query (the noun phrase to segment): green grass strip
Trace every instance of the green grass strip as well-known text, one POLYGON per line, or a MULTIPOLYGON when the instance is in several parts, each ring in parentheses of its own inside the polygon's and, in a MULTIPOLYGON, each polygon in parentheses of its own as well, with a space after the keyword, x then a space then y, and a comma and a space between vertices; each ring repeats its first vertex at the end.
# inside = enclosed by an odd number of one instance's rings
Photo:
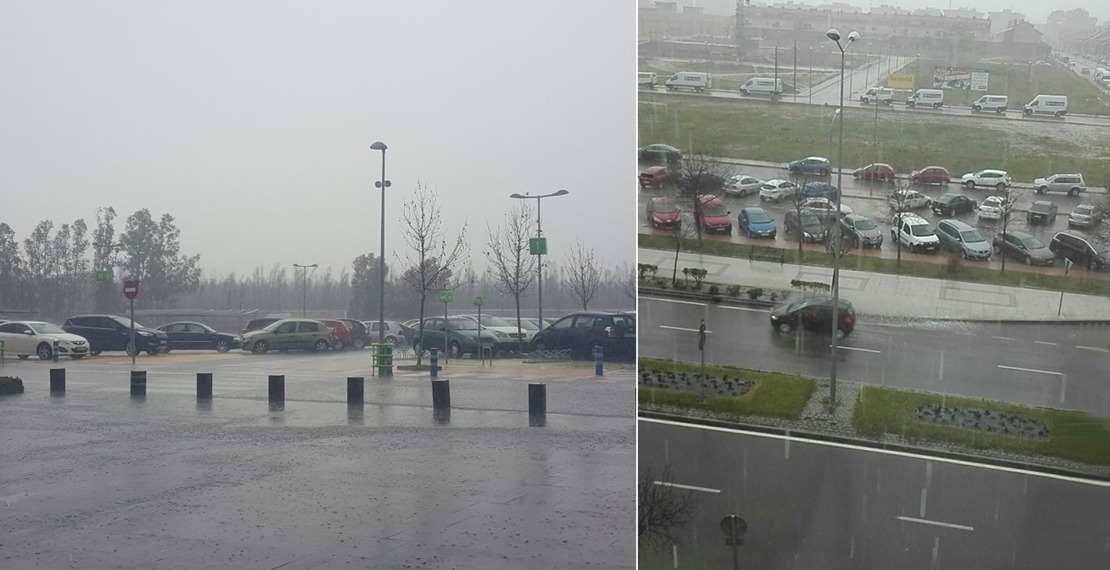
MULTIPOLYGON (((698 393, 671 389, 638 387, 638 403, 709 411, 735 418, 754 416, 797 420, 817 385, 814 379, 802 376, 750 370, 724 366, 705 366, 706 375, 738 377, 756 382, 755 386, 742 397, 710 396, 703 398, 698 393)), ((675 361, 641 358, 639 362, 639 370, 650 369, 675 372, 700 373, 701 368, 698 364, 675 361)))

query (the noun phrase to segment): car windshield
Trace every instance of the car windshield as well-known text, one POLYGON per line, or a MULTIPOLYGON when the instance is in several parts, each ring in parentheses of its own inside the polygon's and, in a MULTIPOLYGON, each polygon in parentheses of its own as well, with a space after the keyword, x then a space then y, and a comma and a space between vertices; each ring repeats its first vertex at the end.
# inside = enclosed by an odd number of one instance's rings
POLYGON ((500 317, 493 315, 484 314, 479 318, 483 326, 506 327, 510 327, 514 326, 508 321, 500 317))
POLYGON ((807 227, 820 226, 822 221, 816 215, 807 213, 802 215, 801 220, 802 225, 807 227))
POLYGON ((854 229, 862 231, 872 230, 876 229, 876 225, 872 221, 868 219, 864 219, 862 220, 858 220, 854 222, 854 229))
POLYGON ((762 211, 755 211, 753 212, 749 212, 748 218, 750 223, 767 223, 771 222, 771 218, 766 212, 762 211))
POLYGON ((280 325, 286 322, 280 320, 269 324, 261 329, 262 331, 271 332, 276 329, 280 325))
POLYGON ((656 213, 674 213, 678 211, 678 209, 676 205, 670 202, 658 202, 654 204, 653 209, 656 213))
POLYGON ((970 230, 961 232, 961 236, 964 242, 969 243, 973 243, 985 241, 985 239, 981 233, 977 230, 970 230))
POLYGON ((478 326, 478 323, 468 318, 452 318, 447 320, 451 330, 477 330, 478 326))
MULTIPOLYGON (((111 319, 125 327, 130 328, 132 327, 132 321, 127 318, 116 316, 112 316, 111 319)), ((146 328, 136 322, 134 324, 134 328, 138 329, 141 328, 146 328)))
POLYGON ((1021 240, 1022 245, 1028 250, 1032 250, 1045 248, 1044 244, 1037 239, 1032 237, 1030 237, 1021 240))
POLYGON ((1081 215, 1090 215, 1093 210, 1093 206, 1081 205, 1076 207, 1073 213, 1081 215))
POLYGON ((65 332, 60 328, 50 323, 42 322, 35 322, 26 324, 38 334, 60 334, 65 332))
POLYGON ((911 233, 913 236, 917 236, 921 237, 934 235, 934 230, 929 226, 924 224, 920 224, 911 226, 911 233))
POLYGON ((709 217, 718 217, 727 215, 727 210, 722 206, 713 206, 711 207, 703 208, 703 215, 709 217))
POLYGON ((1033 212, 1042 213, 1046 213, 1052 211, 1052 204, 1048 203, 1034 203, 1030 209, 1033 212))

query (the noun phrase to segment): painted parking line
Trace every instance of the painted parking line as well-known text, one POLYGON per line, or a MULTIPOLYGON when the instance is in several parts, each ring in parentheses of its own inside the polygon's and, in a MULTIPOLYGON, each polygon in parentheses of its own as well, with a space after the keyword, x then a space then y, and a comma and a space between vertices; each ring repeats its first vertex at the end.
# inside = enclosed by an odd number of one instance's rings
POLYGON ((902 516, 897 516, 896 519, 904 521, 937 526, 962 530, 973 531, 974 527, 957 524, 912 517, 902 516))
POLYGON ((1101 347, 1079 346, 1078 345, 1074 348, 1085 350, 1087 350, 1105 353, 1110 353, 1110 349, 1101 347))
POLYGON ((1053 346, 1058 346, 1058 344, 1054 342, 1042 341, 1037 340, 1039 341, 1035 341, 1035 343, 1044 345, 1053 346))
POLYGON ((659 481, 655 481, 654 484, 656 485, 694 491, 705 492, 715 494, 719 494, 721 490, 716 489, 701 487, 659 481))
POLYGON ((723 309, 732 310, 753 312, 764 313, 768 313, 772 312, 768 310, 743 307, 720 306, 717 308, 723 309))
POLYGON ((696 302, 681 300, 670 299, 654 298, 641 298, 641 300, 648 300, 656 302, 660 302, 669 303, 691 305, 704 307, 709 305, 704 303, 700 303, 696 302))
POLYGON ((1059 376, 1063 376, 1064 374, 1060 372, 1048 371, 1043 370, 1026 368, 1009 366, 1003 365, 998 365, 998 368, 1019 371, 1059 376))
POLYGON ((1008 337, 996 336, 992 336, 993 339, 1003 340, 1014 341, 1016 340, 1016 338, 1008 337))
MULTIPOLYGON (((660 328, 671 330, 675 330, 687 332, 699 332, 699 329, 688 328, 684 327, 679 327, 664 325, 659 325, 659 329, 660 328)), ((708 334, 713 332, 709 330, 704 331, 708 334)))
MULTIPOLYGON (((869 349, 863 348, 846 346, 842 345, 838 345, 838 349, 878 354, 882 354, 880 350, 869 349)), ((831 348, 831 345, 828 346, 831 348)))

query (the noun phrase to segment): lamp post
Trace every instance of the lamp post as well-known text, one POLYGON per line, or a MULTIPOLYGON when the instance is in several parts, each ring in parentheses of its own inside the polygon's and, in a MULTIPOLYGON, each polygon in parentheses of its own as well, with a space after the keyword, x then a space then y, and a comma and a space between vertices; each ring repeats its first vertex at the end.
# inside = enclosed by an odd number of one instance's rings
POLYGON ((371 146, 371 150, 380 150, 382 154, 382 168, 381 179, 375 182, 375 186, 381 189, 380 238, 379 279, 379 344, 384 343, 384 301, 385 279, 385 263, 384 259, 385 247, 385 201, 386 189, 391 186, 391 182, 385 178, 385 154, 388 147, 384 142, 376 141, 371 146))
POLYGON ((302 288, 303 293, 302 300, 302 318, 306 318, 307 281, 307 269, 311 268, 315 269, 319 266, 316 264, 306 265, 298 264, 294 264, 294 267, 302 269, 302 281, 303 285, 302 288))
POLYGON ((537 203, 537 245, 533 252, 537 257, 538 279, 537 285, 538 307, 538 317, 541 328, 543 327, 542 306, 542 256, 546 249, 546 244, 539 241, 543 237, 540 211, 541 201, 544 198, 567 195, 568 191, 563 188, 553 193, 542 195, 535 195, 514 193, 510 195, 510 198, 519 199, 536 199, 537 203))
MULTIPOLYGON (((832 237, 833 243, 833 274, 831 286, 833 298, 831 348, 830 392, 830 406, 836 406, 836 380, 839 321, 839 283, 840 241, 841 232, 839 223, 833 225, 832 237)), ((830 28, 826 34, 829 39, 835 42, 841 52, 841 70, 839 111, 839 130, 837 184, 837 188, 842 188, 843 154, 843 122, 845 50, 854 41, 859 40, 860 34, 854 30, 848 34, 846 43, 841 44, 841 34, 834 28, 830 28)), ((841 207, 841 192, 837 192, 835 200, 838 215, 841 207)))

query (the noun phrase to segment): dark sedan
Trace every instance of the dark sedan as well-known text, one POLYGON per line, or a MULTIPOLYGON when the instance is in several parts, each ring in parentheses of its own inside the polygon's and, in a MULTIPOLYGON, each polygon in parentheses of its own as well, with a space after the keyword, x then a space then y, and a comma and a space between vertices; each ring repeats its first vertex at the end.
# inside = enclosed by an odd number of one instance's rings
POLYGON ((168 336, 170 350, 215 350, 219 352, 227 352, 232 349, 237 349, 241 347, 241 339, 238 335, 227 333, 222 333, 202 323, 196 322, 173 322, 156 328, 168 336))
POLYGON ((932 200, 930 207, 936 214, 950 217, 962 213, 974 211, 977 207, 976 201, 960 194, 946 193, 932 200))
POLYGON ((1044 223, 1051 223, 1055 221, 1059 207, 1053 202, 1043 200, 1033 201, 1027 214, 1027 224, 1044 223))
POLYGON ((1000 234, 995 236, 992 243, 994 253, 1023 261, 1027 265, 1042 265, 1049 266, 1055 263, 1056 256, 1052 251, 1036 238, 1028 233, 1012 231, 1004 235, 1000 234))

